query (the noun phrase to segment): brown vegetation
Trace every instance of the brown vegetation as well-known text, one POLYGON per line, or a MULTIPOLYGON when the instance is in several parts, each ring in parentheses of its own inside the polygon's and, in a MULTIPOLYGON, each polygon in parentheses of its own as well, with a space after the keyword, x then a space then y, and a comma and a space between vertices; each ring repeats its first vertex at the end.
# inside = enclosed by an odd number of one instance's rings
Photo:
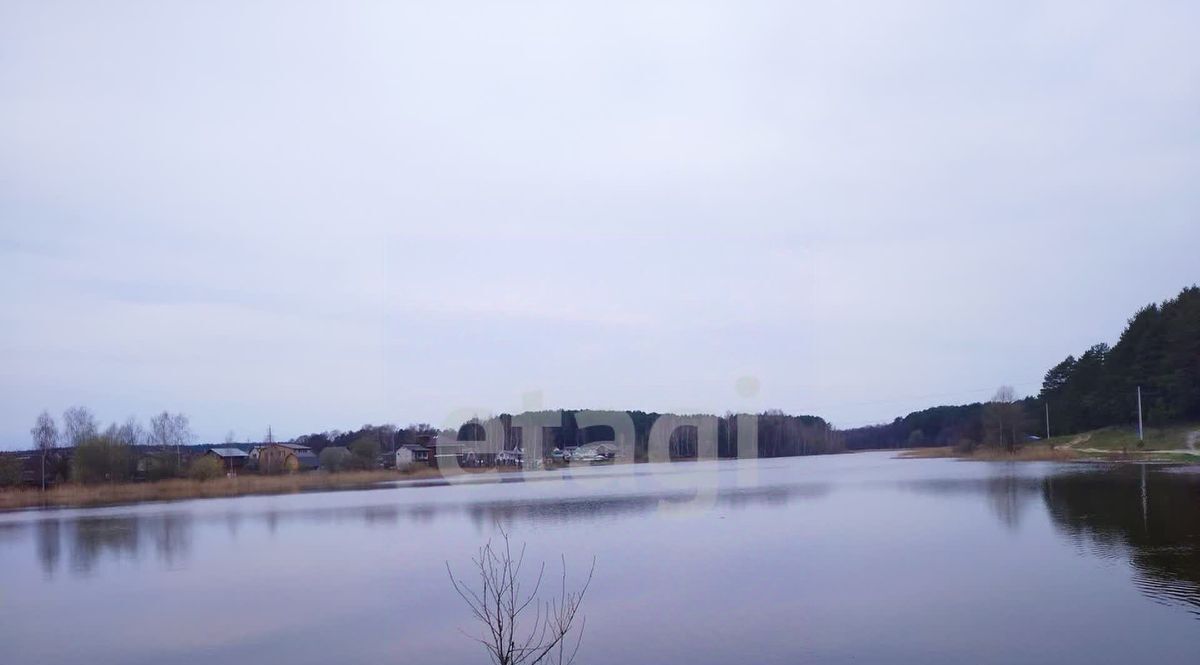
POLYGON ((977 447, 970 451, 958 450, 952 447, 920 448, 902 452, 898 457, 908 459, 952 458, 975 461, 1068 461, 1080 459, 1079 452, 1065 448, 1053 448, 1043 445, 1024 445, 1011 452, 1005 448, 989 446, 977 447))
POLYGON ((902 451, 897 455, 898 458, 907 459, 922 459, 945 458, 952 458, 961 456, 950 446, 943 446, 941 447, 935 447, 915 448, 902 451))
POLYGON ((149 501, 162 501, 260 494, 276 494, 365 487, 384 482, 407 479, 440 477, 437 469, 425 467, 409 472, 389 470, 365 471, 332 474, 320 472, 288 475, 266 476, 247 474, 232 478, 224 477, 209 480, 173 479, 141 483, 119 483, 86 485, 66 483, 45 491, 33 488, 23 488, 0 491, 0 510, 50 506, 94 506, 149 501))
POLYGON ((1079 459, 1080 455, 1074 450, 1063 448, 1053 448, 1043 445, 1024 445, 1010 452, 1006 449, 991 447, 980 447, 962 458, 980 461, 1069 461, 1079 459))

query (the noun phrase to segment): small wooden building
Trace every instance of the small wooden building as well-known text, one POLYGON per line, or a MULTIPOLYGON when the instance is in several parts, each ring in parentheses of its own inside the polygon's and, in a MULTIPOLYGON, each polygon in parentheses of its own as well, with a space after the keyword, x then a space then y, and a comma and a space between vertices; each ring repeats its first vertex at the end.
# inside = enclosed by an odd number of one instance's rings
POLYGON ((319 460, 312 450, 306 446, 296 444, 278 443, 272 443, 262 447, 259 452, 258 466, 260 473, 272 474, 279 473, 291 473, 319 469, 319 460))
POLYGON ((206 453, 207 456, 212 456, 220 461, 227 474, 235 475, 245 467, 250 459, 250 455, 245 451, 238 448, 228 447, 211 448, 206 453))
POLYGON ((430 449, 420 445, 412 444, 406 444, 399 447, 395 454, 395 465, 397 469, 402 469, 420 464, 429 464, 431 453, 430 449))

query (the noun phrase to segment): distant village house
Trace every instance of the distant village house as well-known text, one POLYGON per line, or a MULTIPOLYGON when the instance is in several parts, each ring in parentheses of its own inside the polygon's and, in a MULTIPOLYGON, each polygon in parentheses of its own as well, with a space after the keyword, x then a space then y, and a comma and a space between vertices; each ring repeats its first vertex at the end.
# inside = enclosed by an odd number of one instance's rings
POLYGON ((290 473, 315 470, 319 467, 318 457, 309 447, 297 444, 279 443, 272 443, 256 448, 258 469, 263 473, 290 473))
POLYGON ((238 448, 228 447, 211 448, 206 454, 219 460, 228 475, 235 475, 240 471, 245 468, 250 458, 250 454, 238 448))
POLYGON ((424 446, 415 444, 406 444, 399 447, 395 454, 395 465, 399 470, 419 464, 429 464, 431 452, 430 449, 424 446))

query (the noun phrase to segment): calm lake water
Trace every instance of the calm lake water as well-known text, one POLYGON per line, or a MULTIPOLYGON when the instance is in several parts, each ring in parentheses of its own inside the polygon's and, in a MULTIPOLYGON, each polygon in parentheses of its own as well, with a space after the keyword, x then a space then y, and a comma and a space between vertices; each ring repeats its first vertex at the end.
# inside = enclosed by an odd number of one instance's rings
POLYGON ((555 573, 562 553, 574 580, 596 559, 596 574, 583 609, 588 618, 580 663, 1056 663, 1198 663, 1200 650, 1200 477, 1162 467, 984 463, 893 459, 886 453, 823 457, 579 469, 560 480, 387 489, 0 514, 0 662, 24 664, 329 663, 485 663, 487 657, 459 629, 475 631, 466 608, 450 587, 445 562, 467 574, 472 553, 503 524, 555 573))

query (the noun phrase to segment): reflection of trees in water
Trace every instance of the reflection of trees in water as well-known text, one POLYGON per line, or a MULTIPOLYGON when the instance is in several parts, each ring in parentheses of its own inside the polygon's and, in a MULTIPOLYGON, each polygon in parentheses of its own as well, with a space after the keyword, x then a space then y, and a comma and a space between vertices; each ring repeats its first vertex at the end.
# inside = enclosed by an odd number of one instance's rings
POLYGON ((73 523, 73 529, 68 530, 67 537, 72 569, 81 572, 90 572, 103 554, 109 554, 115 558, 125 558, 136 559, 138 554, 138 517, 86 517, 77 519, 73 523))
POLYGON ((990 508, 1002 524, 1013 530, 1019 528, 1022 515, 1026 510, 1040 495, 1042 488, 1042 476, 1024 476, 1013 470, 982 478, 932 479, 898 483, 902 487, 916 492, 939 495, 961 495, 986 496, 990 508))
MULTIPOLYGON (((70 520, 42 519, 34 525, 37 555, 47 576, 57 571, 64 547, 69 553, 70 569, 79 574, 88 574, 105 558, 135 560, 150 550, 167 566, 175 566, 187 560, 191 550, 194 525, 197 520, 223 524, 233 539, 244 522, 260 524, 272 534, 289 522, 322 523, 358 522, 373 528, 395 528, 407 523, 428 523, 445 514, 465 514, 479 526, 520 521, 560 522, 610 519, 657 510, 662 502, 684 504, 696 497, 695 491, 567 498, 555 497, 510 502, 385 504, 287 510, 270 509, 260 513, 234 511, 199 517, 181 511, 148 516, 134 515, 89 516, 70 520)), ((805 483, 801 484, 748 488, 726 488, 716 491, 715 506, 735 510, 756 505, 783 506, 797 500, 821 498, 832 490, 828 483, 805 483)), ((712 501, 698 504, 705 509, 713 507, 712 501)))
POLYGON ((930 494, 985 494, 992 511, 1004 525, 1015 530, 1032 501, 1041 496, 1056 527, 1071 538, 1077 547, 1094 556, 1110 559, 1128 559, 1135 570, 1135 583, 1153 599, 1166 602, 1182 602, 1195 607, 1200 615, 1200 477, 1157 468, 1125 465, 1102 471, 1093 469, 1039 477, 1007 473, 984 478, 927 480, 899 483, 906 489, 930 494))
MULTIPOLYGON (((684 504, 697 496, 695 492, 680 491, 676 493, 652 492, 635 495, 568 497, 550 497, 520 501, 498 501, 360 505, 317 508, 298 508, 293 510, 271 509, 264 512, 243 514, 229 513, 207 519, 222 521, 231 534, 239 530, 241 521, 256 522, 273 534, 283 525, 295 522, 322 524, 359 522, 369 527, 389 528, 414 523, 431 523, 440 516, 465 514, 478 524, 490 525, 499 520, 503 523, 518 521, 558 522, 603 519, 654 511, 662 502, 684 504)), ((824 483, 806 483, 793 485, 752 488, 725 488, 716 493, 715 506, 738 509, 755 505, 783 506, 799 499, 813 499, 822 497, 831 491, 831 485, 824 483)), ((711 503, 701 502, 702 506, 711 507, 711 503)))
POLYGON ((1015 530, 1019 527, 1021 516, 1027 506, 1036 498, 1040 483, 1036 479, 1024 478, 1009 474, 989 478, 987 482, 987 491, 990 507, 1000 521, 1011 530, 1015 530))
POLYGON ((363 509, 362 515, 366 524, 370 526, 393 526, 399 523, 399 512, 394 507, 388 506, 372 506, 363 509))
POLYGON ((1078 473, 1049 477, 1043 483, 1043 497, 1055 525, 1080 547, 1101 556, 1111 557, 1115 554, 1127 556, 1136 573, 1135 581, 1141 590, 1156 601, 1187 604, 1200 617, 1200 480, 1197 476, 1141 466, 1126 466, 1101 473, 1078 473))
POLYGON ((180 513, 170 513, 153 517, 125 516, 84 517, 72 520, 45 519, 38 521, 34 527, 37 554, 43 570, 49 576, 57 570, 64 544, 68 550, 71 571, 81 574, 89 574, 104 557, 138 559, 144 550, 143 541, 150 543, 159 560, 169 566, 177 565, 187 558, 191 548, 192 516, 180 513))
POLYGON ((236 540, 238 535, 242 519, 241 513, 234 511, 230 511, 224 515, 224 519, 227 530, 232 540, 236 540))
POLYGON ((52 576, 56 569, 58 562, 61 557, 61 547, 60 524, 58 519, 46 519, 38 522, 36 540, 39 559, 44 573, 48 576, 52 576))
MULTIPOLYGON (((658 492, 634 495, 580 497, 565 499, 558 498, 533 501, 480 503, 467 506, 467 512, 473 523, 481 527, 497 523, 508 524, 520 521, 551 522, 561 523, 613 518, 650 512, 658 509, 664 503, 686 506, 688 501, 696 499, 696 491, 681 491, 673 493, 658 492)), ((727 489, 717 491, 714 505, 737 510, 755 505, 784 506, 795 500, 822 498, 831 491, 831 485, 824 483, 805 483, 796 485, 727 489)), ((698 505, 705 509, 711 507, 710 503, 703 501, 698 505)))
POLYGON ((175 566, 186 560, 191 548, 191 516, 175 513, 170 513, 155 519, 142 521, 144 529, 154 541, 156 552, 160 560, 169 566, 175 566))

